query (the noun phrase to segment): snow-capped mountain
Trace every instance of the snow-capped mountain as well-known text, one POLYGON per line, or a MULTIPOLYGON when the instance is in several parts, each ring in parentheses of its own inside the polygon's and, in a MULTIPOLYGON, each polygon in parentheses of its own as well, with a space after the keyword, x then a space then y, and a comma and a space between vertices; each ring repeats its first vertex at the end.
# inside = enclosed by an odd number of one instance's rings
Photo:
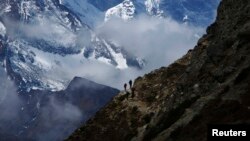
MULTIPOLYGON (((73 11, 77 12, 78 10, 75 5, 71 5, 77 1, 68 2, 70 1, 48 0, 24 0, 20 1, 10 0, 6 0, 1 3, 1 7, 8 7, 1 11, 1 19, 3 19, 0 29, 2 36, 7 32, 7 38, 3 41, 6 51, 4 60, 3 61, 7 71, 12 78, 15 79, 21 88, 27 91, 33 89, 58 91, 64 89, 65 87, 72 78, 67 75, 63 70, 72 68, 72 61, 74 66, 84 66, 84 60, 94 60, 111 65, 119 69, 134 67, 141 68, 143 64, 141 62, 138 58, 128 53, 120 47, 116 46, 107 40, 97 36, 92 30, 89 25, 90 21, 85 22, 83 17, 78 17, 79 13, 75 14, 73 11), (74 11, 69 9, 70 6, 75 7, 74 11)), ((87 1, 82 1, 83 3, 87 1)))
POLYGON ((200 0, 124 0, 123 2, 107 10, 105 14, 105 21, 109 20, 113 17, 120 18, 123 20, 127 21, 128 19, 132 19, 136 17, 137 15, 144 14, 151 16, 161 17, 162 18, 166 17, 170 17, 176 21, 183 23, 183 22, 191 24, 197 26, 207 27, 214 19, 216 14, 216 10, 220 0, 206 0, 208 1, 200 0))
POLYGON ((105 21, 107 21, 111 18, 115 17, 122 18, 124 20, 129 20, 133 18, 135 14, 135 7, 132 1, 130 0, 125 0, 120 4, 119 4, 116 6, 107 10, 107 12, 105 14, 105 21))

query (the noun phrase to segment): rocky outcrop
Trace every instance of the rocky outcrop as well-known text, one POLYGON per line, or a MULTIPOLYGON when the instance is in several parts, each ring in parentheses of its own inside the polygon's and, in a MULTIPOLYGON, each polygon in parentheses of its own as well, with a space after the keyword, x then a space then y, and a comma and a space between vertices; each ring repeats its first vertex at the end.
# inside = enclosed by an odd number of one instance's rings
POLYGON ((250 2, 247 0, 235 1, 237 0, 222 0, 218 10, 218 15, 215 23, 208 27, 207 32, 198 42, 197 46, 180 59, 167 67, 163 67, 135 80, 134 89, 134 93, 127 98, 123 91, 117 96, 82 127, 75 131, 67 140, 72 141, 88 140, 95 141, 124 141, 130 140, 135 141, 143 140, 144 141, 153 140, 157 141, 168 140, 202 141, 206 140, 207 134, 207 124, 214 123, 234 124, 245 123, 250 123, 250 45, 249 41, 250 37, 250 2))

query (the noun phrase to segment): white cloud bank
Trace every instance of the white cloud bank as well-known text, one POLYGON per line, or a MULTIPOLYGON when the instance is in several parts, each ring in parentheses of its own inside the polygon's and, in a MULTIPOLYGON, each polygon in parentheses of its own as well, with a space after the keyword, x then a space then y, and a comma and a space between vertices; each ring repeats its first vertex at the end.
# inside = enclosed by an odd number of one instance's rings
POLYGON ((95 30, 100 36, 104 37, 109 40, 124 47, 129 52, 137 56, 146 60, 146 65, 141 71, 135 68, 121 69, 123 70, 118 69, 113 66, 102 63, 95 60, 81 58, 81 56, 77 55, 76 56, 64 57, 63 64, 59 68, 55 68, 53 73, 50 75, 55 75, 59 74, 58 72, 63 70, 63 77, 73 78, 75 76, 80 76, 94 81, 103 84, 114 87, 119 89, 123 89, 123 84, 131 79, 134 79, 162 66, 166 66, 173 62, 177 59, 184 55, 189 49, 193 48, 196 44, 198 39, 197 35, 201 36, 205 31, 205 29, 200 28, 178 23, 170 19, 160 19, 158 18, 141 16, 138 19, 127 22, 116 20, 110 21, 101 26, 95 30), (81 60, 79 63, 79 58, 81 60))
POLYGON ((104 84, 118 88, 122 90, 123 83, 128 81, 130 79, 134 79, 139 76, 149 72, 160 67, 168 65, 185 54, 187 51, 195 46, 198 40, 198 35, 201 36, 205 31, 205 29, 200 28, 178 23, 169 18, 167 19, 160 19, 158 18, 141 16, 138 19, 127 22, 116 20, 110 21, 106 23, 100 27, 95 30, 100 35, 114 42, 115 43, 125 47, 125 49, 137 56, 146 60, 146 66, 141 70, 131 68, 122 70, 116 69, 110 66, 105 66, 98 63, 88 62, 84 61, 84 68, 75 69, 80 71, 74 71, 73 73, 78 75, 95 81, 104 84))
POLYGON ((167 19, 161 19, 154 17, 139 17, 138 20, 134 20, 129 22, 124 22, 117 20, 111 21, 108 23, 97 29, 98 33, 114 41, 123 46, 128 50, 141 58, 145 58, 149 66, 146 66, 146 68, 153 69, 156 67, 159 67, 163 65, 167 65, 183 55, 189 49, 193 48, 196 43, 198 39, 196 36, 198 34, 202 34, 204 30, 200 28, 193 27, 185 24, 181 24, 174 21, 169 18, 167 19))

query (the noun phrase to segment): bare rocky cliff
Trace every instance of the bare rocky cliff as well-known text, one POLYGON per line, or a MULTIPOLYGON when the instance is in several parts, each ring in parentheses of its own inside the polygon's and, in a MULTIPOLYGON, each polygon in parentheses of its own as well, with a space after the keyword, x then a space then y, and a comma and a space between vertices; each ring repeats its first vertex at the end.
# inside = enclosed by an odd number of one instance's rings
POLYGON ((218 10, 218 15, 216 21, 207 30, 207 34, 203 36, 193 50, 191 50, 183 57, 167 67, 163 67, 135 80, 134 89, 134 96, 130 95, 127 100, 123 91, 118 95, 82 127, 75 131, 67 140, 72 141, 126 141, 130 140, 135 141, 149 141, 153 140, 158 141, 168 140, 187 141, 202 141, 206 140, 207 134, 207 124, 214 123, 235 124, 246 123, 250 123, 250 24, 250 0, 222 0, 218 10))

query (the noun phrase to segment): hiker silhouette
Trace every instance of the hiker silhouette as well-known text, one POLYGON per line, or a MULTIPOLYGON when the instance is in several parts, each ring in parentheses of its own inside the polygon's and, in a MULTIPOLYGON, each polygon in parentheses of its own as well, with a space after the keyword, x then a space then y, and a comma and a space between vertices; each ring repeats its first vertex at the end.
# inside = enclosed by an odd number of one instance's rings
POLYGON ((125 82, 124 86, 124 90, 127 91, 127 84, 125 82))
POLYGON ((132 88, 132 80, 129 81, 130 89, 132 88))

